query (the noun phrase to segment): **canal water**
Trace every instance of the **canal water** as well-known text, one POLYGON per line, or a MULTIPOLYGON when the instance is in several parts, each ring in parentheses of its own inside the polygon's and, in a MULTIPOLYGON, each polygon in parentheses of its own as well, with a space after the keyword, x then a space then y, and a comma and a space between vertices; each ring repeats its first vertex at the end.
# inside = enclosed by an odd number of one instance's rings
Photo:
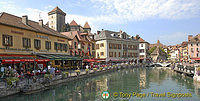
POLYGON ((118 70, 118 71, 99 76, 88 78, 82 80, 71 82, 61 85, 56 86, 49 90, 39 92, 29 95, 18 94, 2 98, 0 98, 0 101, 101 101, 106 99, 106 101, 121 101, 119 100, 132 101, 138 100, 147 101, 169 100, 194 101, 200 101, 200 86, 193 82, 193 79, 189 77, 186 77, 171 71, 170 70, 146 68, 133 68, 135 69, 130 69, 118 70), (103 96, 103 92, 108 91, 108 97, 103 96))

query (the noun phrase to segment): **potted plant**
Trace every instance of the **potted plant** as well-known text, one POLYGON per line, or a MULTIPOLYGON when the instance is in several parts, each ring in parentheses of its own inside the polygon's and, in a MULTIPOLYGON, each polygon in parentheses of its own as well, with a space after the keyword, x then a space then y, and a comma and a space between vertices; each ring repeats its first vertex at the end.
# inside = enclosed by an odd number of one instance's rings
POLYGON ((93 71, 96 72, 97 70, 97 68, 93 68, 93 71))
POLYGON ((101 72, 103 69, 103 67, 100 67, 101 72))
POLYGON ((80 76, 80 70, 75 70, 75 71, 78 77, 79 74, 80 76))
POLYGON ((69 76, 69 72, 62 72, 62 78, 65 78, 69 76))
POLYGON ((89 69, 85 69, 87 75, 89 73, 89 69))

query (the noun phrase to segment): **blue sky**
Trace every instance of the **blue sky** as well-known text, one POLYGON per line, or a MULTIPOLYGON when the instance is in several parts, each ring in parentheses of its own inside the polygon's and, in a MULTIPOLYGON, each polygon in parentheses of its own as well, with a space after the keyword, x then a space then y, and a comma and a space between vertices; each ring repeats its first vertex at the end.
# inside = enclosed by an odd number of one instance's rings
POLYGON ((151 43, 155 43, 159 39, 161 43, 163 43, 167 45, 178 44, 182 42, 187 40, 187 35, 191 34, 193 35, 200 34, 200 0, 0 0, 0 12, 7 12, 19 16, 28 15, 29 19, 36 21, 38 21, 41 17, 46 23, 48 19, 47 17, 47 13, 57 6, 63 10, 66 14, 66 22, 70 22, 74 19, 78 24, 83 25, 87 20, 92 28, 92 32, 96 32, 96 30, 106 29, 109 30, 117 31, 121 30, 126 32, 131 35, 139 34, 143 39, 151 43))

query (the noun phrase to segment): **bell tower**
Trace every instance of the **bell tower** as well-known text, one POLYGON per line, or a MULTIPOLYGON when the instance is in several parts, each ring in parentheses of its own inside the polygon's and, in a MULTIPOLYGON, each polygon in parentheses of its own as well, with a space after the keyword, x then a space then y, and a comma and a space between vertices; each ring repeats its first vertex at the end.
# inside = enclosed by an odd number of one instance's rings
POLYGON ((53 9, 53 10, 48 13, 48 23, 49 25, 48 26, 53 29, 59 32, 61 32, 61 29, 62 27, 65 23, 65 19, 66 13, 64 12, 57 6, 57 7, 53 9))

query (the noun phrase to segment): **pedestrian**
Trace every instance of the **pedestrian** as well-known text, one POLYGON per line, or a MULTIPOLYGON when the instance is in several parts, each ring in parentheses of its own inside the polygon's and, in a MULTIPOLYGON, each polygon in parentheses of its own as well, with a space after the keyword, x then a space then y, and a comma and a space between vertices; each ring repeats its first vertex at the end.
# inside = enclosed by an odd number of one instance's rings
POLYGON ((86 69, 90 68, 88 67, 90 66, 86 65, 86 69))

